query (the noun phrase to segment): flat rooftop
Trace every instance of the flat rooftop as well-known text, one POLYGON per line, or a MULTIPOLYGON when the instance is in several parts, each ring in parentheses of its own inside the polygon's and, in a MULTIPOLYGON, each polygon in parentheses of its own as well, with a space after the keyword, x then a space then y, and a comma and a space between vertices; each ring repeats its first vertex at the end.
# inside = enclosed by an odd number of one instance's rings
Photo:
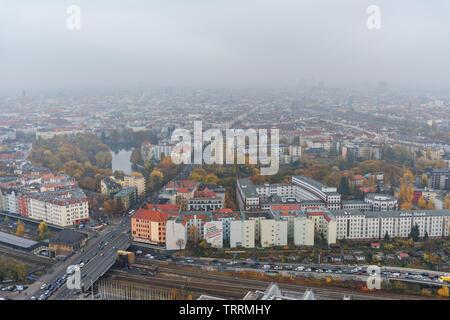
POLYGON ((18 247, 25 249, 28 249, 32 247, 38 243, 38 242, 24 238, 10 234, 0 231, 0 243, 2 243, 13 246, 18 247))

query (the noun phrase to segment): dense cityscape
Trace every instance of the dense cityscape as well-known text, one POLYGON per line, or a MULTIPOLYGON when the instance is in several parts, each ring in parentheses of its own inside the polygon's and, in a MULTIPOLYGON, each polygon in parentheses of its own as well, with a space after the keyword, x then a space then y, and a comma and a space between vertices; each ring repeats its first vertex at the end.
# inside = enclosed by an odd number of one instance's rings
MULTIPOLYGON (((450 94, 447 87, 402 85, 386 76, 370 82, 331 81, 300 75, 282 85, 164 85, 104 85, 81 87, 64 85, 43 87, 26 85, 0 91, 0 300, 241 300, 434 300, 449 300, 450 274, 450 94), (266 175, 268 167, 276 171, 266 175)), ((226 314, 247 313, 232 305, 226 314)), ((189 314, 188 305, 178 314, 189 314)))

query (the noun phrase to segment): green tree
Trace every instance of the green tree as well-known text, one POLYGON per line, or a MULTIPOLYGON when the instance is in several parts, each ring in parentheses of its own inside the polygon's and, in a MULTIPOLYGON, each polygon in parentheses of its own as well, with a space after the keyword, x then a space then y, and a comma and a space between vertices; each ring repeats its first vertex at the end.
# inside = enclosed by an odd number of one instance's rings
POLYGON ((350 188, 347 177, 344 176, 340 178, 340 180, 338 190, 341 194, 345 195, 349 195, 351 191, 350 192, 350 188))
POLYGON ((411 231, 408 236, 408 238, 412 238, 414 242, 417 242, 419 240, 420 234, 419 226, 416 223, 411 229, 411 231))

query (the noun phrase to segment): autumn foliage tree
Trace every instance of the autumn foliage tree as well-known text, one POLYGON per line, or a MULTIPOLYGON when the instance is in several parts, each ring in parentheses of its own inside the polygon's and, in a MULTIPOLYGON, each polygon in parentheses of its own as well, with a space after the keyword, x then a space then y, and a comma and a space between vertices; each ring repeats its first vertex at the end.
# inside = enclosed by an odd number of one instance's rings
POLYGON ((445 198, 445 209, 450 209, 450 195, 446 195, 448 196, 445 198))
POLYGON ((25 226, 23 222, 19 219, 18 218, 17 225, 17 229, 15 234, 18 236, 23 236, 25 233, 25 226))
POLYGON ((197 245, 198 241, 199 241, 200 235, 198 228, 195 226, 191 226, 188 230, 189 243, 192 245, 197 245))
POLYGON ((111 164, 112 158, 108 146, 102 143, 93 134, 80 134, 73 137, 65 136, 57 136, 51 139, 39 139, 34 142, 29 157, 32 163, 48 168, 54 172, 67 174, 76 179, 80 186, 85 189, 92 191, 98 191, 100 185, 100 181, 106 176, 112 175, 111 164))
POLYGON ((420 197, 417 204, 420 209, 422 209, 426 208, 427 204, 426 200, 422 197, 424 196, 420 197))
POLYGON ((39 224, 38 230, 39 228, 39 238, 41 239, 45 239, 50 237, 51 235, 51 233, 49 229, 47 224, 43 221, 39 224))
POLYGON ((148 183, 149 188, 151 191, 155 190, 160 187, 161 187, 162 183, 163 183, 164 177, 163 173, 157 169, 154 169, 151 173, 149 177, 149 185, 148 183))
POLYGON ((103 208, 102 212, 107 215, 121 214, 125 212, 125 208, 123 204, 119 201, 113 200, 114 199, 109 199, 104 202, 102 206, 103 208))
POLYGON ((409 169, 405 168, 404 171, 403 175, 400 181, 400 189, 398 197, 398 200, 400 204, 402 210, 411 210, 412 208, 413 193, 414 191, 413 185, 414 177, 412 173, 409 169))
POLYGON ((447 285, 445 285, 437 291, 438 295, 444 297, 449 297, 449 289, 447 285))

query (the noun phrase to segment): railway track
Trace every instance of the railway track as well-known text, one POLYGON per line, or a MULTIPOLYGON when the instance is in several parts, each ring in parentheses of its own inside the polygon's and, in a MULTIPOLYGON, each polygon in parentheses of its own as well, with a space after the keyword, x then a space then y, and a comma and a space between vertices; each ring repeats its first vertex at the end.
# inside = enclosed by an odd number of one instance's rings
MULTIPOLYGON (((191 279, 188 283, 185 279, 173 279, 165 277, 149 277, 138 275, 130 274, 124 271, 115 270, 110 272, 113 279, 122 281, 149 285, 161 288, 174 288, 179 289, 188 284, 187 289, 192 292, 213 295, 227 299, 242 299, 248 291, 265 291, 269 282, 240 279, 235 280, 233 279, 213 278, 202 276, 197 277, 191 275, 187 277, 191 279), (197 279, 192 281, 192 278, 197 279)), ((342 300, 344 296, 344 292, 332 291, 327 289, 313 288, 316 295, 322 299, 333 299, 342 300)), ((312 287, 306 286, 300 286, 296 285, 295 287, 279 284, 282 289, 293 291, 301 294, 312 287)), ((353 294, 353 297, 361 300, 386 299, 391 299, 393 298, 380 297, 367 295, 353 294)))
MULTIPOLYGON (((194 293, 199 295, 204 294, 212 295, 226 299, 242 299, 250 289, 237 287, 230 284, 199 281, 190 281, 188 282, 184 279, 173 279, 165 277, 153 277, 131 274, 123 271, 111 270, 108 274, 110 280, 136 284, 141 286, 143 285, 147 285, 154 288, 158 288, 167 289, 167 288, 176 289, 181 291, 185 290, 190 293, 194 293)), ((254 289, 260 289, 255 287, 254 289)))
MULTIPOLYGON (((332 288, 328 289, 315 286, 307 286, 296 284, 289 284, 279 283, 280 288, 291 291, 303 292, 311 287, 317 295, 323 297, 327 297, 333 299, 343 299, 344 295, 350 295, 356 299, 367 300, 423 300, 424 298, 419 296, 395 294, 384 292, 366 293, 354 292, 353 290, 345 288, 340 288, 337 290, 332 288)), ((259 285, 259 290, 264 290, 270 282, 253 279, 234 278, 228 276, 214 275, 210 275, 205 272, 186 271, 177 269, 169 268, 159 265, 158 264, 159 272, 171 273, 188 277, 199 278, 211 281, 216 280, 231 282, 235 285, 239 284, 244 286, 259 285)))
POLYGON ((11 249, 1 246, 0 247, 0 255, 4 255, 6 256, 15 258, 21 261, 26 262, 32 263, 45 266, 45 267, 49 267, 55 264, 55 262, 49 259, 37 256, 33 254, 29 253, 22 252, 11 249))

